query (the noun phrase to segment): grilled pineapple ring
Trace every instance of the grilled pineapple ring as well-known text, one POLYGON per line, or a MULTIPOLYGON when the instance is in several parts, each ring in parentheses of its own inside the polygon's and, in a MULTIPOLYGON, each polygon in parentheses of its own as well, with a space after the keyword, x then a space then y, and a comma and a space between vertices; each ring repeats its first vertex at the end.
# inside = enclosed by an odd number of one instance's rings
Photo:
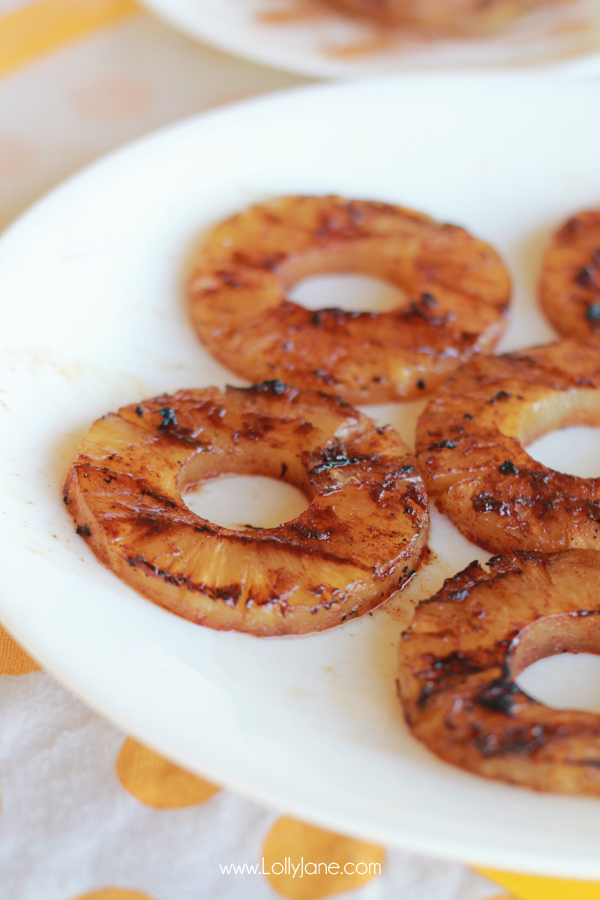
POLYGON ((253 381, 276 377, 305 389, 330 390, 352 403, 377 403, 419 396, 439 385, 458 364, 478 352, 491 349, 504 330, 511 281, 495 250, 457 226, 439 224, 421 213, 382 203, 344 200, 338 197, 281 197, 247 210, 218 225, 207 238, 199 254, 189 291, 191 313, 198 335, 215 357, 235 372, 253 381), (408 304, 388 313, 357 313, 328 308, 315 313, 286 299, 286 289, 308 275, 334 271, 370 274, 398 285, 408 297, 408 304))
POLYGON ((483 3, 479 0, 403 0, 321 0, 327 5, 342 12, 388 26, 415 26, 445 33, 476 34, 500 28, 508 24, 516 17, 540 6, 552 5, 560 0, 487 0, 483 3))
POLYGON ((190 390, 128 406, 95 422, 81 444, 66 481, 65 499, 81 534, 99 559, 122 579, 155 602, 192 621, 220 630, 239 630, 261 635, 310 632, 326 629, 375 608, 412 576, 426 543, 428 528, 427 497, 414 459, 395 431, 377 428, 372 421, 336 397, 297 390, 276 381, 245 388, 190 390), (311 503, 300 516, 275 528, 238 530, 217 526, 193 513, 181 498, 185 488, 223 473, 260 474, 287 481, 303 491, 311 503))
POLYGON ((540 286, 540 302, 543 310, 555 328, 563 335, 570 337, 584 338, 595 335, 600 336, 600 210, 581 212, 567 221, 554 235, 543 259, 540 286))
POLYGON ((400 641, 399 693, 407 722, 416 737, 444 760, 484 776, 501 779, 538 790, 565 793, 600 794, 600 715, 580 711, 551 709, 533 700, 516 686, 513 679, 535 660, 564 652, 600 652, 600 552, 575 550, 548 555, 520 553, 490 560, 491 573, 485 572, 477 562, 446 582, 438 594, 418 606, 413 622, 400 641))
POLYGON ((595 342, 568 341, 500 356, 478 358, 453 375, 427 406, 417 425, 417 450, 428 490, 438 506, 470 540, 497 554, 515 549, 548 552, 576 548, 600 548, 600 478, 582 478, 557 472, 532 459, 523 447, 549 431, 572 425, 600 426, 600 355, 595 342))

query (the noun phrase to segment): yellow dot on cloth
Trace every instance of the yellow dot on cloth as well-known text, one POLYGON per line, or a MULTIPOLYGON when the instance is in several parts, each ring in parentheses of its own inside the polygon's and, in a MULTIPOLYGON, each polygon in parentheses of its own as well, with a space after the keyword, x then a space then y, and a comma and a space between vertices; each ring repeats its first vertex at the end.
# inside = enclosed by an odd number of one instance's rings
POLYGON ((518 900, 520 899, 513 894, 507 894, 503 892, 500 894, 488 895, 484 898, 480 898, 480 900, 518 900))
POLYGON ((72 900, 154 900, 148 894, 134 890, 116 887, 109 887, 93 891, 82 895, 79 895, 72 900))
POLYGON ((156 809, 171 809, 187 807, 204 803, 220 790, 220 788, 186 771, 138 743, 133 738, 127 738, 120 751, 116 765, 118 777, 124 788, 141 802, 156 809))
POLYGON ((509 873, 477 868, 480 873, 510 891, 521 900, 600 900, 600 882, 579 881, 509 873))
POLYGON ((5 629, 0 626, 0 674, 17 676, 40 670, 40 667, 20 646, 5 629))
POLYGON ((304 824, 292 818, 282 817, 276 822, 264 840, 262 868, 267 879, 276 892, 290 900, 317 900, 361 887, 381 873, 384 859, 385 851, 382 847, 346 837, 304 824))

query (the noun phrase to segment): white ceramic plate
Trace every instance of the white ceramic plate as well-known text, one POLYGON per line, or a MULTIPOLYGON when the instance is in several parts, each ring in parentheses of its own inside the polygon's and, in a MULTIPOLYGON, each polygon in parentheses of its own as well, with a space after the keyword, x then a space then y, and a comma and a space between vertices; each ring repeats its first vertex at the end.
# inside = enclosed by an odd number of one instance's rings
POLYGON ((188 34, 246 58, 305 75, 329 78, 351 78, 385 74, 436 71, 544 67, 583 78, 600 72, 600 6, 596 0, 572 0, 566 6, 537 11, 516 21, 505 31, 494 36, 467 40, 433 40, 413 35, 377 31, 373 27, 327 11, 316 14, 310 0, 142 0, 146 7, 188 34))
MULTIPOLYGON (((570 213, 600 202, 600 85, 553 86, 527 78, 443 78, 395 80, 299 90, 254 101, 187 121, 124 149, 76 177, 30 211, 0 240, 0 295, 2 299, 0 425, 0 616, 17 637, 49 670, 103 714, 182 765, 308 820, 385 843, 506 867, 600 879, 600 801, 542 795, 477 778, 438 761, 408 734, 395 695, 395 655, 402 619, 393 600, 373 615, 318 636, 263 640, 196 627, 150 604, 102 567, 77 535, 61 497, 61 483, 79 441, 94 418, 123 404, 179 388, 237 381, 201 348, 188 324, 181 286, 191 250, 203 228, 247 204, 286 192, 335 193, 402 203, 465 226, 497 245, 515 275, 516 293, 505 349, 548 339, 552 334, 535 306, 534 291, 539 256, 549 230, 570 213)), ((482 554, 436 515, 431 540, 439 561, 421 572, 411 588, 415 596, 429 596, 447 576, 482 554)), ((410 439, 416 411, 414 404, 376 409, 380 418, 396 422, 410 439)))

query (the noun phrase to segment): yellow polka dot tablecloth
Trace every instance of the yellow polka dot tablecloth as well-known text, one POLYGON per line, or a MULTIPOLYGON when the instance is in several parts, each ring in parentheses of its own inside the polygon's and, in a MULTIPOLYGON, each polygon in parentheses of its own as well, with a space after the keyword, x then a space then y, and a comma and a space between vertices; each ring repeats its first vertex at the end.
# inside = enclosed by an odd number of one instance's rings
MULTIPOLYGON (((319 829, 257 804, 188 773, 114 727, 66 691, 0 627, 0 900, 313 900, 339 896, 354 900, 572 900, 600 900, 600 885, 473 870, 467 866, 386 848, 319 829)), ((175 33, 126 0, 0 0, 0 227, 4 226, 49 188, 105 152, 180 117, 227 102, 300 83, 302 79, 232 58, 175 33)))

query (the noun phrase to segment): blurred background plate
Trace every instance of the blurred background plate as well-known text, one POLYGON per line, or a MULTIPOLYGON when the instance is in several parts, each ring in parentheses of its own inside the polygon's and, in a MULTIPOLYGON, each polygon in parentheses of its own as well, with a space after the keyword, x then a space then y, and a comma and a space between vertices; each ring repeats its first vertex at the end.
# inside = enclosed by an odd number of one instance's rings
POLYGON ((375 29, 328 11, 319 13, 313 0, 141 0, 146 7, 189 34, 240 56, 286 70, 314 77, 347 78, 386 74, 452 70, 482 70, 541 67, 576 77, 585 77, 600 73, 600 4, 595 0, 572 0, 564 5, 532 13, 516 21, 505 31, 495 36, 461 41, 422 39, 375 29))

